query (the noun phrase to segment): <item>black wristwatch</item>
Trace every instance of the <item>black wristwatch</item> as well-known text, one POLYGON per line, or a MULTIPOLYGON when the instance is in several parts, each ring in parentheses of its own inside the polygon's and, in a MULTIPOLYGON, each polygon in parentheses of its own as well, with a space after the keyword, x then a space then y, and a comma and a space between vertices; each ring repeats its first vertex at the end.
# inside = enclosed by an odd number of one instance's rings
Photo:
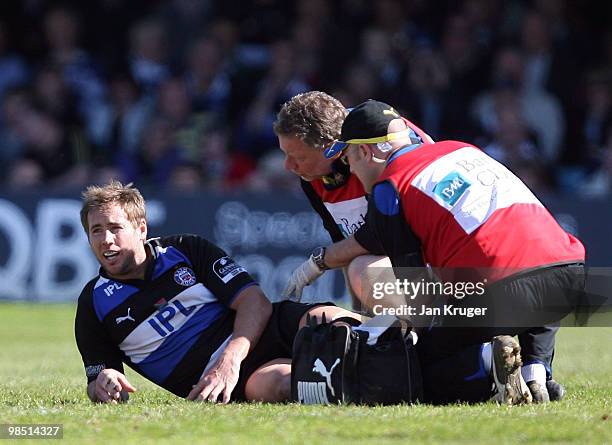
POLYGON ((313 261, 321 271, 331 269, 325 264, 324 259, 326 251, 326 247, 317 247, 312 251, 311 256, 311 257, 313 261))

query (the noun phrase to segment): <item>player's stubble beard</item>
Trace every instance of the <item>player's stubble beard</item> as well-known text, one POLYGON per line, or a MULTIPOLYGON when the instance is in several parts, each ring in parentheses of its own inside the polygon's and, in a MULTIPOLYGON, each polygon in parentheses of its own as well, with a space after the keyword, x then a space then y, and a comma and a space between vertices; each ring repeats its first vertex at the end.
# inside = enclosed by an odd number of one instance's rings
POLYGON ((123 276, 127 275, 134 269, 135 269, 136 264, 135 263, 135 256, 133 252, 130 252, 124 259, 124 260, 121 264, 118 273, 119 276, 123 276))
POLYGON ((126 256, 121 263, 118 270, 113 273, 105 269, 106 272, 109 277, 119 279, 134 279, 138 275, 138 271, 139 267, 146 267, 145 265, 148 257, 146 255, 142 264, 138 265, 136 262, 136 253, 133 251, 122 253, 126 256))

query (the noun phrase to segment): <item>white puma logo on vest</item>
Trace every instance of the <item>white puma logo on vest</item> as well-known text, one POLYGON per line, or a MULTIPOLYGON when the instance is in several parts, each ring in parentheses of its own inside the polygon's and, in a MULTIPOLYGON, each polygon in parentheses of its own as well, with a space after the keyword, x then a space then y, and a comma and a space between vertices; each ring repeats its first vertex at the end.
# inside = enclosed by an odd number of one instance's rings
POLYGON ((136 322, 134 318, 130 316, 130 312, 131 308, 128 308, 128 311, 126 316, 118 317, 116 319, 116 324, 119 324, 124 321, 129 320, 136 322))

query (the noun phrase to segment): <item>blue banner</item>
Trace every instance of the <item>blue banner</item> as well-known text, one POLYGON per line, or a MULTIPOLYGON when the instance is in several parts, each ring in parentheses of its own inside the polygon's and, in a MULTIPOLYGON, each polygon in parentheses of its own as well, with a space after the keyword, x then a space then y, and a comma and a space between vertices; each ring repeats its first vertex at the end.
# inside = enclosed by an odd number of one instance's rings
MULTIPOLYGON (((291 194, 258 195, 240 194, 187 194, 142 190, 147 202, 150 237, 177 233, 194 233, 199 234, 218 244, 254 275, 270 299, 277 301, 291 271, 304 260, 314 247, 329 244, 330 239, 318 216, 310 207, 304 196, 291 194)), ((79 218, 80 205, 79 192, 72 194, 0 194, 0 299, 48 301, 75 301, 84 284, 97 274, 98 265, 91 252, 79 218)), ((609 266, 612 243, 608 222, 612 220, 612 201, 586 201, 552 198, 546 200, 546 204, 563 227, 580 238, 586 244, 588 264, 592 266, 609 266)), ((305 290, 305 301, 328 299, 342 300, 347 298, 343 275, 339 272, 329 272, 305 290)))

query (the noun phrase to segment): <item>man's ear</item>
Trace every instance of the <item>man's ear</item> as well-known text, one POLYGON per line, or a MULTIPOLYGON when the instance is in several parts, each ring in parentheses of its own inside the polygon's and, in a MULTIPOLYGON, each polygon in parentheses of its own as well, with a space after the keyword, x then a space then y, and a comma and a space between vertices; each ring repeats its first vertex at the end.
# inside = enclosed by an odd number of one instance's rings
POLYGON ((360 160, 366 158, 364 159, 369 160, 372 154, 368 145, 369 144, 360 144, 358 147, 359 158, 360 160))
POLYGON ((139 223, 138 228, 140 235, 141 240, 146 241, 147 238, 148 228, 147 224, 146 219, 142 218, 139 223))

